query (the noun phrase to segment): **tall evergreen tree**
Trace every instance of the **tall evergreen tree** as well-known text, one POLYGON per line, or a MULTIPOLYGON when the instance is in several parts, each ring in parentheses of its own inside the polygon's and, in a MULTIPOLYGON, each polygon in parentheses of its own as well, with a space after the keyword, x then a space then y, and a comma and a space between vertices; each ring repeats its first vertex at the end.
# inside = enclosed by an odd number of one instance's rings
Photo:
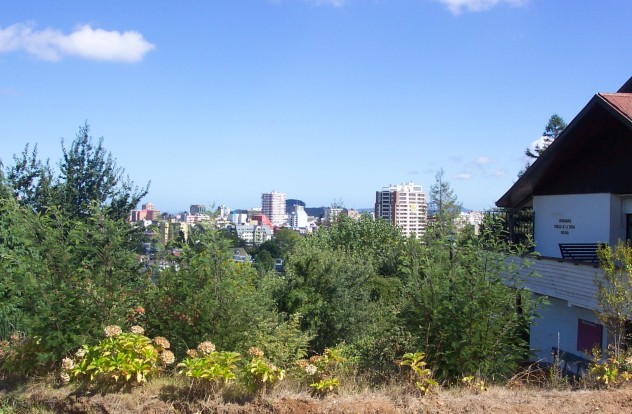
POLYGON ((95 204, 102 208, 109 217, 115 219, 122 219, 127 217, 129 213, 147 193, 149 187, 137 188, 124 174, 124 170, 118 166, 110 153, 102 147, 102 137, 95 143, 90 135, 90 126, 86 123, 78 129, 80 130, 68 149, 62 144, 63 156, 59 164, 59 175, 55 177, 48 161, 42 162, 37 155, 37 145, 30 153, 28 144, 20 157, 14 156, 14 165, 8 168, 6 176, 8 183, 22 203, 35 211, 44 212, 54 207, 69 218, 86 218, 91 215, 90 208, 95 204))
POLYGON ((460 215, 461 205, 458 201, 456 196, 448 181, 444 177, 444 172, 441 168, 435 175, 435 182, 431 187, 429 197, 429 209, 433 217, 433 222, 432 227, 442 233, 448 233, 455 230, 455 220, 460 215))
POLYGON ((525 155, 532 159, 537 159, 550 145, 562 132, 567 126, 566 122, 557 114, 553 114, 550 118, 542 134, 543 141, 542 144, 536 145, 533 151, 527 147, 525 150, 525 155))
POLYGON ((70 217, 88 217, 92 203, 96 203, 105 208, 111 218, 119 219, 127 217, 129 213, 147 193, 148 187, 142 189, 136 188, 129 179, 123 176, 124 170, 117 166, 111 154, 104 149, 102 145, 103 137, 95 145, 90 134, 90 127, 86 122, 79 130, 76 138, 67 150, 62 143, 63 157, 60 164, 60 179, 56 186, 61 206, 70 217))

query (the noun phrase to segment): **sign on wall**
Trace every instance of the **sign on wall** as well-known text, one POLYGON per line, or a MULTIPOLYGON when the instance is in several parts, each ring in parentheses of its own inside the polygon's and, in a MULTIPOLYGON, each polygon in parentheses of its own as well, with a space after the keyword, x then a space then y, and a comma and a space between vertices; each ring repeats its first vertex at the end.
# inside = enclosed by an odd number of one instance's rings
POLYGON ((555 230, 559 230, 561 235, 569 235, 571 231, 575 230, 575 226, 576 225, 572 224, 572 219, 568 218, 561 218, 557 221, 559 222, 553 226, 555 230))

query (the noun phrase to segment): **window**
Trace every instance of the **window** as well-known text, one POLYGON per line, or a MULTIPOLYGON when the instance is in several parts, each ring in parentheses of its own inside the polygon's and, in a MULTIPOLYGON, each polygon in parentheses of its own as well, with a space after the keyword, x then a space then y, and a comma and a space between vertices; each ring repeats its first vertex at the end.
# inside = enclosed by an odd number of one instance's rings
POLYGON ((626 214, 626 240, 632 241, 632 214, 626 214))
POLYGON ((602 342, 603 326, 600 324, 587 321, 582 319, 578 319, 577 349, 577 351, 586 351, 589 353, 595 347, 602 349, 602 342))

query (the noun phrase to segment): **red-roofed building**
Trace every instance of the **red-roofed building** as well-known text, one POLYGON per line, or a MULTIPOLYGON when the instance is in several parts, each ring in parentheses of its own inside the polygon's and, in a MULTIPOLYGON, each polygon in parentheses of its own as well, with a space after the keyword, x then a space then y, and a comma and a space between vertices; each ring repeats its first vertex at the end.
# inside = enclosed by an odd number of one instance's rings
POLYGON ((262 214, 253 214, 251 217, 252 220, 256 220, 259 224, 260 225, 269 227, 271 230, 275 227, 274 226, 270 220, 266 215, 261 213, 262 214))
POLYGON ((615 246, 618 241, 632 239, 632 78, 616 93, 597 93, 558 137, 495 204, 508 210, 511 235, 515 234, 512 224, 516 222, 515 218, 530 208, 533 212, 533 237, 536 250, 540 255, 530 269, 538 273, 537 278, 524 273, 525 283, 535 295, 548 297, 550 304, 540 311, 540 316, 530 331, 530 343, 536 358, 552 361, 552 353, 559 349, 572 371, 580 371, 590 355, 585 351, 595 346, 605 349, 610 338, 594 312, 598 307, 594 280, 604 274, 597 264, 596 247, 600 242, 615 246))

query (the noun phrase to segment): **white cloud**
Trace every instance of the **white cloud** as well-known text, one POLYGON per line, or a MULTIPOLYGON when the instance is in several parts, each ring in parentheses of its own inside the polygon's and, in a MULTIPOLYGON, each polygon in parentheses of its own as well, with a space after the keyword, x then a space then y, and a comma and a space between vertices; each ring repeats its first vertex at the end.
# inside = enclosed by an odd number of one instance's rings
POLYGON ((87 59, 104 61, 135 62, 142 60, 145 54, 154 49, 155 45, 146 41, 140 33, 133 31, 118 32, 95 29, 88 25, 81 26, 71 33, 67 35, 55 29, 48 29, 37 31, 31 25, 15 24, 4 28, 0 28, 0 53, 4 53, 22 50, 42 60, 59 61, 65 56, 75 56, 87 59))
POLYGON ((498 169, 493 171, 488 174, 488 177, 495 178, 503 177, 507 175, 507 171, 503 169, 498 169))
POLYGON ((526 4, 530 0, 436 0, 446 5, 450 12, 457 15, 464 11, 477 12, 485 11, 503 3, 516 7, 526 4))
POLYGON ((468 180, 472 178, 473 176, 473 174, 469 173, 458 173, 453 175, 453 178, 457 180, 468 180))
POLYGON ((531 143, 530 149, 533 151, 535 151, 535 149, 537 146, 541 147, 544 145, 546 137, 542 136, 541 137, 535 140, 531 143))
POLYGON ((495 161, 491 158, 486 156, 480 156, 474 160, 474 163, 479 166, 482 166, 491 164, 495 161))

